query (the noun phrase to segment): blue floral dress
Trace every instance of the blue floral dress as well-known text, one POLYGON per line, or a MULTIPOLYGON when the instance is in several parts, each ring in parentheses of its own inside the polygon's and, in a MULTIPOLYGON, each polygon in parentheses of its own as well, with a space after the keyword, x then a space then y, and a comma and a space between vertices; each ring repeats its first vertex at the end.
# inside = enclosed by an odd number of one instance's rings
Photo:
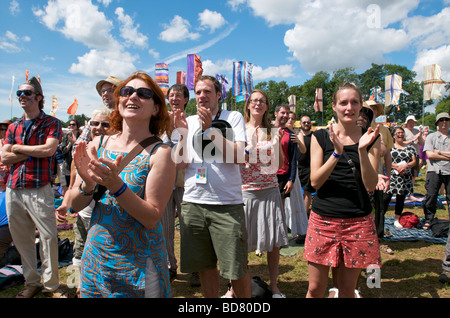
MULTIPOLYGON (((166 298, 170 297, 170 291, 169 276, 166 261, 165 243, 162 233, 162 226, 160 221, 154 229, 147 229, 119 206, 115 198, 107 191, 97 203, 93 211, 91 223, 82 258, 81 277, 81 297, 94 298, 100 297, 129 298, 143 298, 145 294, 145 280, 146 262, 149 257, 153 262, 159 275, 160 297, 166 298)), ((150 155, 139 154, 121 171, 121 177, 131 190, 140 197, 144 197, 146 180, 150 170, 150 155)), ((121 153, 125 158, 126 153, 110 151, 100 146, 97 156, 115 160, 121 153)))

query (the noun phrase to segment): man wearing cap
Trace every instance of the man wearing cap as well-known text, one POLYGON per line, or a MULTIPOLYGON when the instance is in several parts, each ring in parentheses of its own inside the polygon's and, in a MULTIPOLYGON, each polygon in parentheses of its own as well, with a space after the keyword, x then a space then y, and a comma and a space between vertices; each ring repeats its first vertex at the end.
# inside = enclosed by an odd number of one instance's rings
MULTIPOLYGON (((121 81, 118 77, 110 76, 104 80, 100 80, 96 85, 96 89, 98 93, 101 97, 104 104, 108 109, 114 110, 115 106, 115 102, 114 91, 116 87, 120 85, 121 81)), ((87 143, 91 140, 91 130, 90 123, 84 127, 82 132, 78 138, 75 142, 72 149, 74 151, 79 142, 83 141, 87 143)))
POLYGON ((422 204, 425 216, 425 220, 424 229, 428 229, 430 226, 436 212, 437 197, 442 184, 444 184, 446 192, 446 201, 450 203, 450 140, 449 136, 450 118, 448 113, 444 112, 437 115, 436 120, 437 131, 428 135, 425 141, 424 150, 429 160, 429 164, 427 168, 425 187, 427 192, 422 204))
MULTIPOLYGON (((450 124, 450 115, 446 112, 442 112, 437 115, 436 120, 437 131, 428 135, 425 141, 424 150, 429 160, 427 171, 425 186, 427 193, 422 203, 425 216, 425 221, 423 229, 429 229, 436 213, 436 205, 438 194, 442 184, 444 184, 446 195, 446 199, 450 213, 450 136, 449 130, 450 124)), ((443 271, 439 278, 442 283, 450 283, 450 231, 445 250, 445 256, 442 265, 443 271)))
POLYGON ((175 152, 175 160, 179 167, 185 167, 185 188, 180 219, 181 247, 180 262, 182 272, 190 273, 199 272, 200 280, 203 293, 206 298, 218 298, 220 282, 219 275, 231 282, 234 292, 238 298, 251 297, 251 284, 247 266, 248 258, 247 235, 241 186, 242 182, 239 164, 244 162, 246 136, 244 119, 241 113, 236 111, 221 110, 218 105, 223 91, 220 82, 213 76, 202 75, 198 78, 194 88, 198 108, 197 115, 186 118, 179 109, 175 114, 175 126, 182 135, 175 152), (213 124, 214 118, 231 127, 224 135, 213 124), (202 148, 203 140, 212 142, 202 148), (216 269, 219 264, 220 272, 216 269), (211 155, 215 149, 215 156, 211 155))
POLYGON ((59 288, 58 263, 58 241, 55 214, 54 196, 51 186, 56 149, 62 138, 62 126, 60 120, 43 112, 44 98, 40 82, 33 76, 29 81, 21 85, 17 93, 20 104, 24 111, 24 116, 9 126, 6 135, 6 143, 3 147, 1 160, 5 164, 10 165, 11 169, 7 184, 6 197, 7 212, 11 234, 15 245, 21 257, 25 282, 25 288, 18 294, 18 298, 31 298, 40 291, 52 297, 61 297, 65 295, 59 288), (40 245, 41 275, 37 268, 37 262, 35 236, 35 229, 39 231, 40 245))
MULTIPOLYGON (((420 146, 424 146, 424 140, 422 137, 422 131, 414 127, 417 122, 414 115, 408 115, 405 121, 405 139, 406 143, 411 143, 414 147, 416 151, 416 162, 419 162, 419 158, 418 154, 420 153, 420 146)), ((411 172, 413 177, 413 184, 414 186, 415 179, 419 174, 420 168, 418 164, 411 168, 411 172)), ((410 195, 410 199, 417 200, 413 195, 410 195)))

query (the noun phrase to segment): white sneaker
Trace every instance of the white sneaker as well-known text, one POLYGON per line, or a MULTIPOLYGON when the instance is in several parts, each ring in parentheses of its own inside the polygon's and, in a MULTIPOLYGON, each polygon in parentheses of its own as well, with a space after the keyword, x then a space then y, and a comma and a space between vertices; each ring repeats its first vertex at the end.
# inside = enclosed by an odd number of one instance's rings
POLYGON ((399 220, 395 220, 394 225, 397 229, 401 229, 404 227, 397 221, 399 220))

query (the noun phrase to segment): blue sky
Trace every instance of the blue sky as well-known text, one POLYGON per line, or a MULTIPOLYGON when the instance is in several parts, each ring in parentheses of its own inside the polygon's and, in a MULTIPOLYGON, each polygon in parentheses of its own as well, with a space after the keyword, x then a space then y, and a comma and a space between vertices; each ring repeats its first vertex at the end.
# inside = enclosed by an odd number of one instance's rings
POLYGON ((378 0, 255 0, 189 1, 178 0, 156 1, 115 0, 3 0, 0 5, 0 108, 0 121, 23 114, 15 97, 11 106, 10 95, 13 75, 15 79, 13 87, 14 93, 25 80, 25 71, 29 70, 31 76, 40 74, 46 101, 44 111, 50 112, 53 95, 57 96, 59 107, 55 115, 62 120, 67 121, 67 109, 76 97, 79 103, 78 114, 90 115, 93 109, 103 105, 95 89, 96 82, 110 75, 125 78, 136 70, 144 70, 154 77, 154 65, 161 62, 169 63, 169 82, 174 85, 177 71, 186 71, 186 55, 193 53, 201 56, 205 75, 225 74, 231 86, 233 61, 246 61, 253 64, 254 83, 271 80, 279 81, 284 80, 291 86, 301 84, 318 71, 332 72, 340 68, 354 67, 357 72, 364 71, 373 63, 389 63, 403 65, 417 72, 417 80, 422 80, 423 66, 435 63, 443 68, 443 80, 450 81, 450 0, 378 0))

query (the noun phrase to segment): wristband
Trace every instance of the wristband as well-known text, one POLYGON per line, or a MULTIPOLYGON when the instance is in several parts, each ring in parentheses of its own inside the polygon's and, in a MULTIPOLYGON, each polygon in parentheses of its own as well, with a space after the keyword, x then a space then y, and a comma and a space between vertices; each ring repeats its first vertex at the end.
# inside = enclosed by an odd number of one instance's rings
POLYGON ((116 198, 125 192, 128 187, 126 183, 123 183, 123 184, 120 189, 116 192, 111 195, 115 197, 116 197, 116 198))
POLYGON ((79 186, 78 189, 80 193, 84 196, 90 196, 94 194, 95 190, 95 189, 91 192, 88 193, 83 190, 82 189, 81 187, 84 182, 85 181, 82 181, 79 186))
POLYGON ((250 155, 250 152, 245 148, 244 150, 245 154, 250 155))
POLYGON ((338 154, 334 151, 332 152, 334 153, 332 153, 334 157, 339 159, 340 158, 343 156, 338 154))

